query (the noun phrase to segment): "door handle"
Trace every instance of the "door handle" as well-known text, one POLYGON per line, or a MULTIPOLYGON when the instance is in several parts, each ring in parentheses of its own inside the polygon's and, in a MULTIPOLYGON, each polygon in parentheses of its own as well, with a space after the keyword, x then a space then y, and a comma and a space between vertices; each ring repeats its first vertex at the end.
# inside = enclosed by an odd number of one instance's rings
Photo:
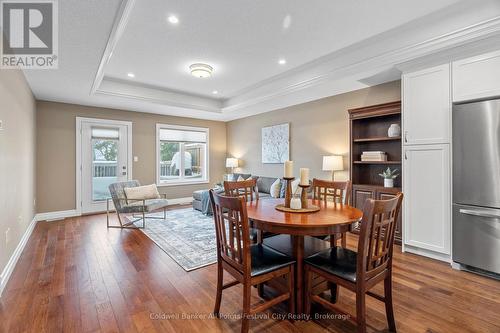
POLYGON ((404 156, 405 160, 407 160, 408 159, 407 152, 408 151, 405 151, 404 156))
POLYGON ((123 177, 124 176, 128 174, 126 172, 122 172, 123 177))
POLYGON ((407 139, 408 133, 408 131, 405 131, 404 136, 404 140, 406 144, 408 141, 408 137, 407 139))
POLYGON ((500 214, 491 213, 490 211, 480 210, 473 210, 465 209, 461 209, 458 211, 462 214, 464 214, 474 216, 490 218, 496 219, 500 219, 500 214))

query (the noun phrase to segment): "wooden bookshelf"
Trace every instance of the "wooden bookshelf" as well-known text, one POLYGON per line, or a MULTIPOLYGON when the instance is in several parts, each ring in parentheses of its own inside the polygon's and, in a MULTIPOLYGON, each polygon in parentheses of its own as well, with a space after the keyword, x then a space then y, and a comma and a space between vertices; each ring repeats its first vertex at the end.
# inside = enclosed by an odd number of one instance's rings
MULTIPOLYGON (((388 137, 388 130, 390 125, 395 123, 401 125, 401 101, 388 103, 349 110, 350 128, 350 178, 353 184, 352 203, 357 208, 362 209, 366 200, 370 198, 383 200, 394 197, 401 189, 402 172, 401 168, 402 152, 401 137, 388 137), (394 188, 384 188, 383 183, 383 178, 378 175, 389 167, 393 170, 397 169, 400 176, 394 180, 394 188), (384 151, 387 155, 387 161, 361 161, 361 155, 363 151, 384 151)), ((402 237, 401 216, 397 222, 396 242, 401 243, 402 237)), ((354 228, 353 232, 359 232, 359 228, 354 228)))

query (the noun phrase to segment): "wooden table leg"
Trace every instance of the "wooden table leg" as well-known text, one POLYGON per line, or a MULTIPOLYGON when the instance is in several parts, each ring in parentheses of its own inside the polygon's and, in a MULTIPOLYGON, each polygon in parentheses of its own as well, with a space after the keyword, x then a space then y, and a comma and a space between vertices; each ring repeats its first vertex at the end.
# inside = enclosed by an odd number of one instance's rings
POLYGON ((296 260, 296 267, 295 265, 296 273, 295 283, 296 285, 296 310, 297 314, 302 314, 303 310, 304 300, 305 299, 304 290, 305 290, 303 285, 304 281, 303 261, 304 257, 304 236, 292 236, 293 242, 293 249, 294 257, 296 260))

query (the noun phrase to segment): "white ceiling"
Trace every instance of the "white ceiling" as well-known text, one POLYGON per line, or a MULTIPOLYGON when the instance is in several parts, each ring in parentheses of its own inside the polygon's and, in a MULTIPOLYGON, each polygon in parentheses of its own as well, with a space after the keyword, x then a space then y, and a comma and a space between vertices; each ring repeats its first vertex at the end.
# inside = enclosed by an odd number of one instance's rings
POLYGON ((292 1, 288 0, 261 1, 247 0, 169 0, 113 0, 99 1, 59 0, 59 69, 47 71, 27 70, 26 76, 35 95, 39 99, 118 108, 130 110, 220 120, 229 120, 364 87, 397 78, 400 73, 394 68, 399 64, 500 33, 500 0, 419 0, 330 1, 326 0, 292 1), (200 80, 189 75, 188 66, 193 62, 205 62, 215 67, 213 77, 200 80), (176 25, 169 24, 167 17, 173 14, 181 21, 176 25), (287 60, 286 65, 277 64, 280 57, 287 60), (135 73, 134 79, 127 76, 128 72, 135 73), (290 27, 284 27, 287 20, 290 27))
POLYGON ((135 4, 125 29, 105 70, 105 76, 128 80, 127 73, 132 71, 135 75, 134 81, 171 90, 212 97, 212 91, 217 89, 220 97, 232 97, 237 93, 264 80, 422 16, 458 1, 456 0, 392 0, 346 1, 311 0, 307 1, 276 0, 270 1, 240 0, 195 1, 177 0, 138 0, 135 4), (210 79, 199 79, 188 75, 188 65, 198 62, 207 63, 216 69, 210 79), (170 14, 175 14, 181 21, 173 26, 166 20, 170 14), (277 64, 280 57, 288 60, 286 65, 277 64), (290 24, 288 30, 283 27, 288 15, 290 24))

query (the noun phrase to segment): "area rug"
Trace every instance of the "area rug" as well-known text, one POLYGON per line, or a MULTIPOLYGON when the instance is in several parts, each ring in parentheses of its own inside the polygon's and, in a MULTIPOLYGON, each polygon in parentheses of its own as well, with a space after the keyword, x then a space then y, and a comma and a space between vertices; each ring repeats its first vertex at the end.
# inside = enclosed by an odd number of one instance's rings
MULTIPOLYGON (((160 219, 151 219, 146 218, 146 227, 140 230, 154 242, 176 262, 185 270, 189 271, 209 265, 217 262, 216 241, 213 217, 207 216, 192 208, 168 210, 166 220, 160 219)), ((153 214, 153 216, 162 217, 164 212, 153 214)))

